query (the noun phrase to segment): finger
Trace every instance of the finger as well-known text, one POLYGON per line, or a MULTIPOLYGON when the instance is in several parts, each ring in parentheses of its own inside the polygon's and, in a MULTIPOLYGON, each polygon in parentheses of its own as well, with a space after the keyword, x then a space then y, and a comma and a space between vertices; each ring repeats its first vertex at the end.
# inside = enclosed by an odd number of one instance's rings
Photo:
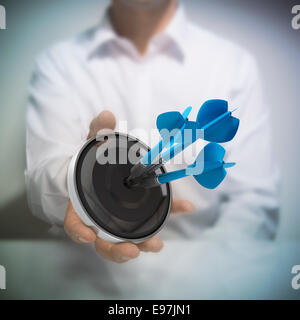
POLYGON ((70 237, 72 240, 78 243, 86 243, 93 242, 97 239, 95 232, 90 228, 85 225, 84 224, 80 219, 74 209, 70 201, 69 202, 64 222, 64 228, 66 232, 70 237))
POLYGON ((93 119, 90 125, 90 130, 88 135, 88 139, 97 135, 98 132, 103 129, 109 129, 114 130, 116 125, 116 119, 113 113, 107 110, 103 111, 97 116, 97 117, 93 119))
POLYGON ((146 241, 138 244, 137 245, 140 250, 146 252, 157 252, 161 251, 163 247, 163 243, 159 237, 157 236, 155 236, 146 241))
POLYGON ((102 239, 98 237, 95 243, 95 246, 96 250, 100 255, 109 260, 118 263, 123 263, 135 258, 139 257, 140 251, 139 249, 135 244, 131 243, 121 243, 115 244, 108 241, 102 239))
POLYGON ((185 200, 173 199, 171 211, 171 213, 192 213, 195 209, 194 205, 190 202, 191 201, 185 200))

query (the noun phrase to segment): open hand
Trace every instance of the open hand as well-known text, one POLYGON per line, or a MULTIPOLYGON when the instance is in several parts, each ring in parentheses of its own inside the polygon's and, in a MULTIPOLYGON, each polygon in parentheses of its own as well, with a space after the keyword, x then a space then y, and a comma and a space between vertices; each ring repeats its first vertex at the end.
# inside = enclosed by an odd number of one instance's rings
MULTIPOLYGON (((117 243, 113 243, 97 237, 96 233, 82 222, 75 211, 70 201, 69 202, 64 223, 65 232, 69 235, 71 239, 78 243, 89 243, 94 242, 96 250, 100 255, 109 260, 118 263, 122 263, 138 257, 141 251, 148 252, 159 252, 163 247, 163 243, 160 238, 156 235, 144 242, 138 244, 134 244, 129 242, 117 243)), ((110 129, 114 130, 116 124, 116 120, 113 114, 108 111, 102 111, 91 123, 88 138, 96 136, 99 131, 103 129, 110 129)), ((186 200, 182 200, 174 199, 172 203, 171 213, 190 213, 194 211, 194 207, 193 204, 186 200)))

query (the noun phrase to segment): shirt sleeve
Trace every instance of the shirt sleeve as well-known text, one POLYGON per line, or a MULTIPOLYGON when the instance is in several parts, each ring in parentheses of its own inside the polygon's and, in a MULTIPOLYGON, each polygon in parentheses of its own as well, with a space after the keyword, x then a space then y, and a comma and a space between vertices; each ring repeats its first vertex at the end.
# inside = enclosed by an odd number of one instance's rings
POLYGON ((229 162, 236 162, 236 166, 227 170, 227 176, 220 187, 221 203, 219 210, 220 215, 217 224, 206 234, 223 235, 232 237, 263 238, 273 238, 276 233, 279 217, 279 172, 273 152, 274 146, 271 138, 270 121, 270 109, 263 99, 262 86, 255 60, 250 56, 246 55, 238 64, 239 72, 234 85, 230 93, 230 109, 239 108, 232 114, 240 119, 240 126, 236 137, 230 142, 225 144, 226 154, 225 160, 229 162))
POLYGON ((27 167, 25 171, 25 176, 29 206, 33 214, 38 217, 53 225, 62 225, 63 223, 68 200, 67 184, 66 180, 69 161, 78 148, 84 140, 82 133, 82 127, 73 98, 72 91, 69 87, 67 74, 63 68, 59 63, 54 52, 48 51, 38 57, 30 83, 29 90, 29 99, 27 113, 26 147, 27 155, 27 167))

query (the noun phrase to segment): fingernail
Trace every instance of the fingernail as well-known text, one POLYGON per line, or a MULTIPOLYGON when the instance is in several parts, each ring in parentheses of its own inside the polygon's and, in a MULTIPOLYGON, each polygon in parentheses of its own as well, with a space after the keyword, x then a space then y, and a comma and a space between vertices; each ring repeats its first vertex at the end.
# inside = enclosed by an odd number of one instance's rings
POLYGON ((89 241, 81 237, 79 237, 78 240, 83 243, 89 243, 89 241))

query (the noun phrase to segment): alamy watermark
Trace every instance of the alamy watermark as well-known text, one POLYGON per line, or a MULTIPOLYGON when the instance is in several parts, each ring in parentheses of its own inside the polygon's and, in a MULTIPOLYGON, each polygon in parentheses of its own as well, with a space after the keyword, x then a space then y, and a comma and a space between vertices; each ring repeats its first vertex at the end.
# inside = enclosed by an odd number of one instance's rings
POLYGON ((296 275, 292 278, 291 284, 292 288, 296 290, 300 289, 300 265, 294 265, 292 268, 291 273, 296 275))
POLYGON ((4 266, 0 265, 0 290, 5 290, 6 288, 6 268, 5 270, 4 266))
POLYGON ((298 5, 294 5, 292 8, 291 14, 292 13, 294 15, 291 21, 291 25, 294 30, 299 30, 300 28, 300 4, 298 5))
MULTIPOLYGON (((117 134, 111 130, 105 129, 98 132, 96 139, 97 143, 96 160, 100 165, 109 164, 136 164, 139 160, 144 159, 143 164, 159 164, 163 159, 163 163, 170 163, 176 165, 190 164, 191 160, 197 158, 197 162, 202 163, 204 159, 199 159, 199 153, 202 149, 202 145, 192 143, 197 140, 204 139, 204 132, 200 129, 185 129, 181 130, 177 128, 170 131, 167 129, 163 129, 158 133, 157 129, 151 129, 150 131, 140 128, 137 133, 136 129, 128 133, 126 121, 122 121, 117 131, 124 133, 134 138, 136 137, 141 141, 152 146, 156 145, 159 140, 163 141, 164 146, 160 152, 153 152, 149 153, 137 143, 128 143, 130 139, 118 139, 117 134), (157 155, 161 152, 161 156, 157 155)), ((196 167, 200 170, 201 168, 196 167)))
POLYGON ((5 30, 6 28, 6 10, 4 6, 2 5, 0 5, 0 28, 1 30, 5 30))

